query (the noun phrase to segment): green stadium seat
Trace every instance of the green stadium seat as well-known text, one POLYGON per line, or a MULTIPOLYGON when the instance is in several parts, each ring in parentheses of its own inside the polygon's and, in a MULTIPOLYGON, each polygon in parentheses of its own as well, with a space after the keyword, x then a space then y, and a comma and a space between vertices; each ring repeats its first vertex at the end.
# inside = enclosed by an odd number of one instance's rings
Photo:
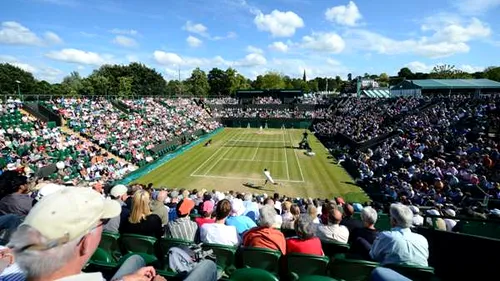
POLYGON ((241 253, 242 263, 243 267, 257 268, 265 270, 277 275, 279 274, 280 260, 282 255, 280 251, 273 250, 269 249, 250 247, 245 247, 241 249, 241 253))
POLYGON ((333 241, 328 241, 322 240, 321 242, 322 246, 325 256, 332 257, 338 254, 344 254, 348 252, 350 248, 349 244, 345 243, 341 243, 333 241))
POLYGON ((210 249, 213 250, 213 254, 217 257, 216 261, 219 273, 226 273, 230 276, 230 272, 234 270, 235 258, 237 247, 223 245, 217 244, 212 244, 206 243, 201 246, 205 251, 210 249))
POLYGON ((243 268, 237 270, 232 273, 229 279, 229 280, 238 281, 257 281, 255 280, 262 281, 278 281, 278 278, 269 272, 265 270, 256 268, 243 268))
POLYGON ((120 249, 118 241, 120 236, 118 233, 104 232, 102 232, 101 239, 100 243, 98 247, 103 250, 112 255, 112 256, 115 260, 119 260, 121 256, 120 249))
POLYGON ((329 266, 329 273, 331 277, 342 280, 357 281, 365 281, 370 279, 371 272, 380 264, 378 263, 369 261, 353 259, 336 258, 330 262, 329 266))
POLYGON ((288 271, 289 277, 293 280, 298 280, 301 276, 316 275, 326 275, 329 261, 329 258, 325 256, 309 255, 307 254, 294 253, 286 255, 286 263, 288 271))
POLYGON ((108 269, 116 268, 118 264, 114 259, 112 255, 105 250, 98 247, 92 256, 89 261, 89 265, 91 265, 94 267, 108 269))
POLYGON ((391 229, 392 227, 390 220, 390 216, 386 214, 380 214, 379 212, 377 221, 375 225, 375 228, 380 231, 387 231, 391 229))
POLYGON ((156 263, 158 260, 155 255, 156 251, 155 246, 157 239, 153 237, 133 234, 122 234, 119 240, 122 250, 123 254, 128 254, 133 253, 141 255, 145 261, 148 265, 156 263))
POLYGON ((432 267, 419 266, 415 265, 399 264, 388 264, 383 266, 389 268, 390 268, 414 281, 427 281, 436 280, 437 278, 434 273, 434 268, 432 267))

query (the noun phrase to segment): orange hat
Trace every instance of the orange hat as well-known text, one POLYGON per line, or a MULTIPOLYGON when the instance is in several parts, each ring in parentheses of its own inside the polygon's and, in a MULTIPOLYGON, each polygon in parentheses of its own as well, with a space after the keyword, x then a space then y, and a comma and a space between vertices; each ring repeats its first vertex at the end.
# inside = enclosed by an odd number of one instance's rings
POLYGON ((180 216, 188 215, 194 207, 195 205, 194 201, 190 199, 182 199, 177 205, 177 211, 180 216))

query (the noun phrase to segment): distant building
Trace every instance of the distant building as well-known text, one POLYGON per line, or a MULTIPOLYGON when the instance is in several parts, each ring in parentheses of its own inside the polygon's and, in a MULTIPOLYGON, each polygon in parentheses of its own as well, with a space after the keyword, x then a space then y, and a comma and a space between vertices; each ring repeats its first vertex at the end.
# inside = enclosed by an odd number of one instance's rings
POLYGON ((442 94, 454 94, 458 93, 467 94, 477 94, 500 93, 500 83, 489 79, 427 79, 423 80, 405 80, 390 88, 390 92, 391 96, 414 96, 419 97, 423 95, 442 94))

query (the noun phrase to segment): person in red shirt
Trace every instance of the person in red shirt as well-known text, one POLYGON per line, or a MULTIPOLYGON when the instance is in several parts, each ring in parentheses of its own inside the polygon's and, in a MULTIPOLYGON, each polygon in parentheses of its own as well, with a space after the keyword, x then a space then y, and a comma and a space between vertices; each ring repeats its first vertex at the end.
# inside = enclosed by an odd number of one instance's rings
POLYGON ((315 229, 316 227, 309 215, 301 215, 298 219, 295 225, 295 229, 298 237, 296 238, 291 238, 287 239, 286 244, 287 249, 286 253, 298 253, 316 255, 323 256, 324 254, 322 248, 321 242, 319 238, 315 236, 315 229))
POLYGON ((214 207, 214 202, 210 200, 209 200, 202 202, 201 209, 202 217, 198 217, 194 219, 200 229, 202 225, 206 223, 213 223, 215 222, 215 218, 211 218, 214 207))

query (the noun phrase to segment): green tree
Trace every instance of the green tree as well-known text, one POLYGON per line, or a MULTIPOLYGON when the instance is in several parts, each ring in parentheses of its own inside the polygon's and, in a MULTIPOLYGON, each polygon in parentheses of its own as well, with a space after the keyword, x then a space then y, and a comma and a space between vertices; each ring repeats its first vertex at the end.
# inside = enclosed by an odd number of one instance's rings
POLYGON ((75 71, 72 71, 68 76, 64 77, 62 82, 61 85, 65 94, 73 96, 78 96, 83 88, 82 82, 82 79, 79 73, 75 71))
POLYGON ((210 89, 210 86, 208 82, 207 76, 204 71, 203 71, 199 68, 197 68, 192 71, 191 77, 186 80, 186 82, 188 86, 188 91, 192 94, 196 96, 207 96, 210 89))
POLYGON ((380 87, 388 87, 389 85, 389 81, 390 79, 387 73, 381 73, 378 78, 378 80, 380 87))
POLYGON ((19 81, 19 87, 21 94, 37 94, 36 89, 36 81, 31 73, 11 64, 0 64, 0 93, 3 95, 17 95, 18 91, 18 85, 15 81, 19 81))
POLYGON ((182 81, 176 80, 169 80, 167 84, 167 95, 174 96, 180 96, 187 92, 185 85, 182 81))
POLYGON ((261 89, 284 89, 285 87, 285 82, 283 79, 283 75, 277 72, 269 72, 262 76, 261 80, 262 86, 261 84, 261 89))
POLYGON ((413 79, 414 74, 413 73, 408 67, 404 67, 403 69, 402 67, 398 73, 398 77, 403 78, 409 79, 413 79))
POLYGON ((496 67, 493 66, 486 68, 484 72, 486 78, 492 80, 500 82, 500 67, 496 67))
POLYGON ((106 95, 110 94, 110 82, 108 78, 106 76, 94 73, 95 74, 90 75, 86 80, 88 80, 92 86, 93 90, 94 90, 94 94, 101 95, 106 95))
POLYGON ((132 95, 132 88, 133 78, 131 77, 120 77, 119 80, 119 92, 118 94, 123 97, 128 97, 132 95))
POLYGON ((228 75, 234 75, 235 71, 231 69, 224 71, 218 68, 214 68, 208 72, 207 78, 210 88, 210 94, 220 96, 218 95, 229 96, 231 89, 231 80, 228 75))

